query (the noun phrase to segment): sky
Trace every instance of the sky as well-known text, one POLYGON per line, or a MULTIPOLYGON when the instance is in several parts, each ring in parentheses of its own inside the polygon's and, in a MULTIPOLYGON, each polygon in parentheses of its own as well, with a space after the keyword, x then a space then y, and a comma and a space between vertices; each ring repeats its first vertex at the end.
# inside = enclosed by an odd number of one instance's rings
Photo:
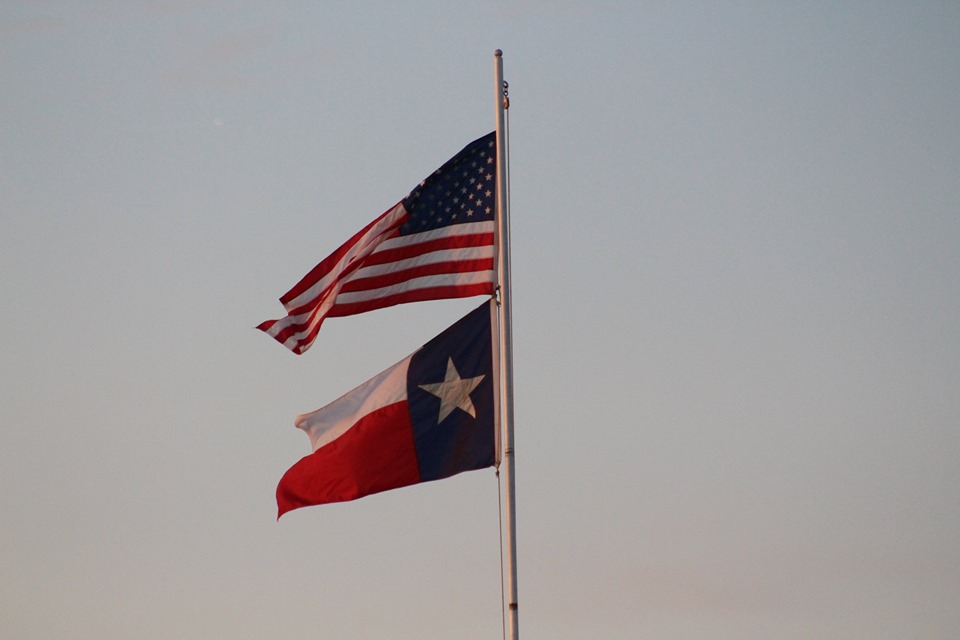
POLYGON ((509 92, 520 638, 795 639, 953 639, 960 631, 960 6, 953 2, 367 2, 12 2, 0 5, 0 635, 16 639, 501 638, 500 482, 490 469, 276 518, 274 491, 282 473, 311 449, 292 419, 325 404, 406 356, 478 304, 478 299, 418 303, 327 322, 310 352, 296 357, 252 327, 283 312, 277 299, 319 260, 393 204, 464 145, 494 128, 493 51, 502 49, 509 92))

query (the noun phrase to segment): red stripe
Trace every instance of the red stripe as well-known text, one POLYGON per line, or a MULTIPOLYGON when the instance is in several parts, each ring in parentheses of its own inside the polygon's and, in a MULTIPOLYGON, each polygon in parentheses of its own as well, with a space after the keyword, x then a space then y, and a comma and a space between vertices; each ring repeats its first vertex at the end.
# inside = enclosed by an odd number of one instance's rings
POLYGON ((465 235, 453 235, 387 249, 382 249, 371 254, 364 262, 364 267, 389 263, 413 257, 440 250, 494 245, 494 234, 491 232, 465 235))
MULTIPOLYGON (((319 263, 292 288, 280 298, 281 303, 285 305, 308 290, 334 269, 343 257, 351 248, 357 244, 366 233, 386 216, 393 211, 396 205, 382 214, 358 232, 331 254, 319 263)), ((399 226, 409 217, 405 215, 400 218, 391 228, 380 235, 381 241, 397 235, 399 226)), ((359 264, 355 263, 345 268, 344 273, 357 268, 359 264)))
MULTIPOLYGON (((277 341, 283 344, 293 335, 301 331, 310 324, 320 311, 320 306, 316 305, 311 311, 305 322, 297 324, 291 324, 286 326, 281 330, 274 337, 277 341)), ((298 341, 297 346, 292 350, 299 355, 308 348, 315 338, 319 331, 324 319, 329 316, 329 312, 313 327, 305 337, 298 341)))
MULTIPOLYGON (((300 332, 311 323, 320 311, 320 303, 324 296, 320 296, 314 304, 301 308, 303 312, 309 312, 306 318, 303 322, 295 324, 288 324, 271 337, 283 344, 293 335, 300 332)), ((318 324, 309 333, 310 337, 309 340, 303 340, 298 344, 308 347, 317 334, 325 316, 323 316, 318 324)), ((268 329, 281 320, 274 320, 262 323, 258 328, 264 330, 268 329)), ((306 349, 299 346, 293 350, 299 354, 306 349)), ((292 313, 282 320, 288 319, 296 314, 292 313)))
MULTIPOLYGON (((332 293, 332 289, 343 283, 344 277, 339 277, 333 280, 329 286, 312 299, 300 306, 289 310, 287 316, 296 316, 309 313, 311 318, 316 314, 319 309, 320 304, 326 297, 332 293)), ((362 267, 362 264, 356 263, 350 267, 349 272, 351 273, 362 267)))
POLYGON ((478 295, 489 295, 494 293, 494 284, 489 282, 464 285, 436 287, 412 290, 392 295, 360 302, 341 304, 335 304, 328 313, 326 317, 341 317, 388 307, 403 303, 453 298, 468 297, 478 295))
MULTIPOLYGON (((495 286, 492 282, 443 286, 410 290, 396 294, 353 303, 334 304, 324 317, 342 317, 389 307, 404 303, 494 294, 495 286)), ((295 344, 291 351, 301 355, 314 341, 322 325, 322 320, 295 344)), ((309 325, 309 319, 306 323, 286 327, 275 337, 282 345, 291 336, 309 325)), ((311 320, 315 313, 310 316, 311 320)))
MULTIPOLYGON (((294 316, 306 313, 314 309, 328 292, 339 283, 343 283, 349 279, 349 275, 363 268, 391 263, 416 257, 436 251, 483 246, 493 246, 493 234, 489 233, 436 239, 421 243, 375 252, 363 259, 347 265, 327 287, 315 297, 301 305, 288 311, 288 315, 294 316)), ((310 273, 280 300, 285 304, 311 287, 326 274, 314 278, 310 284, 304 285, 310 273)), ((449 271, 442 271, 433 273, 453 273, 471 271, 469 260, 464 262, 465 268, 449 271)), ((342 291, 357 290, 345 284, 342 291)), ((388 237, 396 237, 397 231, 392 231, 388 237)), ((321 264, 327 263, 329 258, 324 260, 321 264)), ((311 273, 315 276, 316 267, 311 273)))
POLYGON ((433 263, 364 278, 355 278, 345 283, 339 293, 344 293, 371 290, 393 285, 418 277, 442 274, 464 273, 480 271, 489 271, 494 269, 494 261, 492 257, 472 260, 464 260, 433 263))
MULTIPOLYGON (((282 344, 295 335, 305 330, 320 313, 320 305, 326 297, 344 292, 366 291, 399 284, 417 277, 493 270, 492 258, 473 258, 465 260, 452 260, 395 271, 389 269, 391 264, 437 251, 494 246, 494 233, 488 232, 453 235, 417 242, 417 234, 402 237, 395 247, 375 250, 364 258, 341 264, 344 259, 370 229, 396 208, 392 207, 360 231, 315 267, 279 300, 286 306, 305 294, 325 278, 331 278, 328 286, 294 308, 288 310, 287 318, 305 315, 305 320, 296 324, 284 325, 273 338, 282 344), (359 270, 371 266, 379 266, 387 268, 387 273, 349 280, 359 270)), ((303 353, 314 341, 325 317, 350 315, 409 302, 492 294, 495 287, 490 283, 466 285, 449 285, 423 288, 384 296, 361 302, 337 304, 334 297, 334 305, 291 349, 296 353, 303 353)), ((408 216, 406 215, 376 236, 365 240, 363 244, 375 246, 389 238, 398 238, 398 228, 408 216)), ((281 320, 269 320, 258 325, 258 329, 268 331, 281 320)))
POLYGON ((301 507, 352 500, 368 495, 421 482, 407 401, 387 405, 363 417, 343 435, 300 460, 284 474, 277 488, 278 518, 288 511, 301 507))
MULTIPOLYGON (((489 282, 458 285, 449 285, 415 289, 352 303, 334 303, 323 318, 347 316, 397 305, 402 303, 474 296, 479 295, 491 295, 494 291, 494 284, 489 282)), ((287 325, 273 337, 283 345, 289 338, 307 328, 320 310, 317 306, 303 323, 287 325)), ((303 353, 314 341, 323 323, 321 319, 305 336, 300 338, 292 349, 297 354, 303 353)), ((265 331, 278 321, 263 322, 257 328, 265 331)))
POLYGON ((256 326, 256 329, 266 332, 275 324, 279 321, 277 320, 268 320, 263 322, 256 326))

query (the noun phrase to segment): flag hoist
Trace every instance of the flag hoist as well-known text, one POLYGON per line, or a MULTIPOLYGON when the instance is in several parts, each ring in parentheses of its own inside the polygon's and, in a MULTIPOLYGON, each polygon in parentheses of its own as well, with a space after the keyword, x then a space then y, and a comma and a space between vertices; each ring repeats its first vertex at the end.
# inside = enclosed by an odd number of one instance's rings
POLYGON ((506 575, 504 632, 513 640, 518 639, 511 288, 510 267, 508 93, 503 76, 502 51, 495 51, 496 130, 473 141, 413 189, 405 198, 376 218, 316 266, 281 298, 287 316, 262 323, 257 327, 299 356, 311 347, 325 318, 347 316, 404 303, 482 295, 491 296, 486 302, 400 362, 318 410, 299 416, 295 424, 309 436, 314 451, 285 472, 277 488, 278 517, 292 509, 347 500, 418 483, 446 478, 462 472, 494 466, 504 470, 506 549, 500 552, 506 575))

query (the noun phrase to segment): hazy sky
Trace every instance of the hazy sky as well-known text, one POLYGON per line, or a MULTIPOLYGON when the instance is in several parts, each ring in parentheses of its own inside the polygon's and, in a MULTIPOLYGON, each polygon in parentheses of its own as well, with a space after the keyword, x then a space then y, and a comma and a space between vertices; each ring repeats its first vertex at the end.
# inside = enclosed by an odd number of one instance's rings
POLYGON ((282 312, 276 299, 316 263, 470 141, 494 128, 493 51, 501 47, 510 93, 520 620, 521 638, 792 639, 954 639, 960 632, 960 6, 955 2, 530 2, 513 3, 121 2, 3 2, 0 11, 0 637, 12 639, 497 638, 501 632, 497 480, 492 469, 275 518, 274 487, 284 471, 310 449, 292 419, 325 404, 408 354, 477 305, 476 299, 415 304, 327 322, 310 352, 298 358, 252 328, 282 312))

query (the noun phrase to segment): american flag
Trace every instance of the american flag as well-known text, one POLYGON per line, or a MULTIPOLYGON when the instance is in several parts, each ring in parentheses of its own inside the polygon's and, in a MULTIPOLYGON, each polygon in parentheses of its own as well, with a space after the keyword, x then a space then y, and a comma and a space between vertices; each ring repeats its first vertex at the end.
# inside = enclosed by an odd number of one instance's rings
POLYGON ((491 132, 471 143, 422 182, 405 198, 370 223, 314 268, 280 299, 288 314, 282 319, 265 321, 257 327, 297 354, 301 354, 311 346, 325 318, 351 315, 408 302, 493 294, 495 284, 494 257, 495 230, 496 154, 495 133, 491 132))

